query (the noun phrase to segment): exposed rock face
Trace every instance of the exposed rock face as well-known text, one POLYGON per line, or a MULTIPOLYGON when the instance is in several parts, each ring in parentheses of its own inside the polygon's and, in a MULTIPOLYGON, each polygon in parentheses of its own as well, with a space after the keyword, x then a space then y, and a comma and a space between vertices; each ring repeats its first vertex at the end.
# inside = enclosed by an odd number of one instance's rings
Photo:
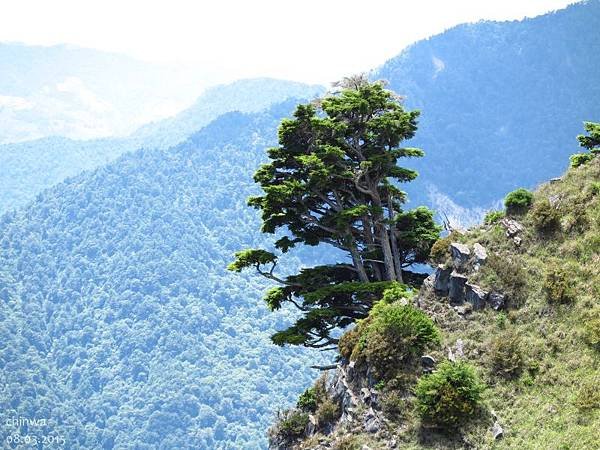
POLYGON ((449 282, 450 276, 452 272, 452 268, 445 268, 440 264, 434 273, 433 287, 437 295, 443 296, 447 296, 449 291, 449 282))
POLYGON ((433 370, 434 369, 436 365, 436 361, 432 356, 428 355, 423 355, 421 358, 421 362, 423 369, 425 372, 429 372, 433 370))
POLYGON ((492 433, 495 440, 499 440, 500 439, 504 436, 504 431, 500 424, 496 421, 493 426, 492 429, 492 433))
POLYGON ((491 307, 495 310, 499 310, 504 308, 505 306, 506 301, 506 297, 504 294, 497 292, 494 291, 489 294, 489 303, 491 307))
POLYGON ((488 292, 485 291, 478 286, 467 282, 465 285, 465 300, 472 305, 473 309, 477 310, 485 307, 486 301, 488 297, 488 292))
POLYGON ((500 224, 505 228, 506 232, 506 236, 513 239, 514 243, 519 247, 523 239, 517 235, 524 231, 524 227, 514 219, 507 218, 502 218, 500 224))
POLYGON ((460 304, 464 302, 465 298, 465 285, 467 281, 467 277, 455 271, 453 271, 450 276, 449 281, 449 296, 451 303, 460 304))
POLYGON ((450 248, 451 255, 453 260, 454 267, 458 269, 466 267, 469 261, 471 253, 468 246, 460 243, 451 243, 450 248))
POLYGON ((473 265, 474 270, 478 271, 480 267, 484 264, 488 257, 486 249, 480 244, 479 243, 475 243, 473 247, 474 260, 473 265))

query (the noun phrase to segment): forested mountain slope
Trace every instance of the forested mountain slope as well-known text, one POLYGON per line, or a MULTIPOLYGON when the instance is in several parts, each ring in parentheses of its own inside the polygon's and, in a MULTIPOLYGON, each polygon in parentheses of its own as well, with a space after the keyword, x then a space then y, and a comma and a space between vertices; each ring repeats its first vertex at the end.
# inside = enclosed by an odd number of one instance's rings
POLYGON ((600 71, 600 35, 597 31, 600 20, 600 0, 590 0, 557 12, 522 21, 502 22, 482 22, 458 26, 429 39, 417 42, 375 71, 371 77, 389 80, 389 88, 406 97, 406 107, 421 109, 420 129, 413 142, 428 154, 416 165, 421 175, 411 188, 412 197, 421 201, 429 185, 433 185, 460 204, 470 207, 487 206, 501 198, 507 192, 519 186, 531 187, 562 172, 576 142, 573 137, 579 133, 584 120, 597 121, 600 116, 600 86, 597 75, 600 71))
POLYGON ((258 112, 289 98, 310 99, 322 92, 323 87, 272 79, 250 79, 211 88, 201 95, 191 107, 168 119, 148 124, 127 138, 109 138, 83 141, 59 137, 50 137, 32 141, 0 145, 0 165, 3 169, 0 173, 0 212, 24 205, 44 189, 62 181, 67 177, 76 175, 82 171, 96 168, 113 160, 123 153, 141 148, 165 148, 182 142, 189 136, 223 114, 231 111, 258 112))
MULTIPOLYGON (((43 193, 25 209, 2 216, 0 227, 0 295, 2 299, 0 367, 6 378, 0 386, 1 417, 47 417, 54 425, 37 432, 64 435, 69 448, 208 448, 249 449, 265 447, 264 433, 277 408, 286 404, 315 376, 309 366, 321 356, 293 349, 280 349, 271 344, 268 337, 290 320, 290 315, 269 313, 259 298, 264 286, 255 279, 225 272, 233 252, 241 247, 261 245, 256 214, 245 206, 246 197, 256 190, 251 176, 264 154, 264 148, 273 143, 277 122, 293 108, 291 103, 268 112, 252 115, 229 113, 192 137, 188 142, 170 150, 142 150, 123 156, 108 166, 74 177, 43 193)), ((2 427, 2 439, 15 430, 2 427)))

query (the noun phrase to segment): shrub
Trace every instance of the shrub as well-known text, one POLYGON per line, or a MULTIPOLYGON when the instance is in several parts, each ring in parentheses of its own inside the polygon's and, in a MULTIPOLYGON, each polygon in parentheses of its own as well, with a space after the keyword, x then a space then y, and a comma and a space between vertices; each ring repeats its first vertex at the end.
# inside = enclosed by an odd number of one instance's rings
POLYGON ((405 301, 411 297, 411 293, 407 289, 406 285, 401 283, 395 282, 392 286, 383 291, 382 301, 386 303, 392 303, 396 301, 400 301, 404 300, 405 301))
POLYGON ((319 405, 315 413, 315 417, 317 421, 317 425, 320 427, 327 425, 335 421, 340 415, 340 408, 331 398, 327 397, 319 405))
POLYGON ((548 199, 544 199, 535 203, 531 211, 530 216, 537 231, 541 233, 550 233, 556 231, 560 228, 560 215, 558 210, 551 205, 548 199))
POLYGON ((484 218, 484 224, 489 225, 493 224, 505 217, 505 212, 503 211, 490 211, 488 212, 487 212, 484 218))
POLYGON ((388 379, 392 377, 405 366, 410 359, 423 354, 424 350, 430 346, 439 344, 441 339, 439 331, 429 316, 421 310, 409 305, 403 305, 396 303, 388 304, 380 302, 375 305, 371 313, 371 320, 366 327, 363 337, 365 341, 364 355, 378 377, 382 379, 388 379))
POLYGON ((509 193, 505 198, 504 203, 507 211, 515 213, 521 212, 525 210, 530 207, 533 202, 533 194, 529 191, 523 188, 519 188, 509 193))
POLYGON ((343 334, 340 338, 338 342, 338 346, 341 356, 347 359, 350 359, 355 347, 358 343, 360 336, 359 327, 355 325, 355 327, 348 331, 343 334))
POLYGON ((310 387, 303 392, 299 397, 297 403, 297 408, 307 411, 313 412, 317 409, 317 404, 315 392, 315 387, 310 387))
POLYGON ((476 280, 489 289, 501 292, 507 295, 510 306, 517 307, 521 305, 525 298, 525 293, 527 276, 522 259, 514 255, 506 256, 501 254, 491 253, 488 257, 486 264, 482 266, 476 280))
POLYGON ((473 367, 464 362, 455 362, 445 361, 439 365, 438 369, 431 374, 423 376, 416 385, 417 406, 419 413, 424 420, 443 427, 451 428, 472 417, 481 403, 481 396, 484 390, 484 386, 479 380, 473 367))
POLYGON ((435 263, 440 264, 445 263, 450 256, 450 252, 449 248, 452 241, 451 236, 448 236, 443 238, 438 239, 432 246, 430 252, 430 260, 435 263))
POLYGON ((490 346, 490 356, 493 373, 506 378, 513 378, 517 376, 522 372, 524 359, 523 354, 521 340, 519 335, 512 331, 506 331, 492 339, 490 346))
POLYGON ((553 303, 569 303, 574 300, 574 296, 572 288, 572 283, 568 273, 564 268, 555 263, 551 263, 547 269, 543 285, 543 289, 546 295, 548 302, 553 303))
POLYGON ((278 434, 279 434, 287 438, 295 438, 302 437, 309 422, 309 416, 306 412, 298 410, 290 410, 283 413, 277 427, 278 434))
POLYGON ((600 182, 592 182, 592 183, 590 186, 590 190, 592 195, 596 195, 600 194, 600 182))
POLYGON ((572 168, 576 168, 584 164, 585 164, 593 159, 595 155, 591 153, 578 153, 570 156, 570 165, 572 168))
POLYGON ((585 318, 583 332, 584 330, 584 338, 587 343, 595 349, 600 350, 600 306, 590 311, 585 318))
POLYGON ((580 389, 577 396, 575 400, 575 404, 578 409, 584 411, 590 411, 596 409, 600 409, 600 391, 597 389, 600 384, 600 377, 597 377, 584 383, 580 389))

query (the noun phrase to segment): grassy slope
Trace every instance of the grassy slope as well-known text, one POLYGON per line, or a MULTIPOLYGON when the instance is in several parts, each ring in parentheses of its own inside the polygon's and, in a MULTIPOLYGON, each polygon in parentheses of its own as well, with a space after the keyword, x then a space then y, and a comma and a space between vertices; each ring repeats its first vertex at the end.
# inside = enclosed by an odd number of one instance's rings
MULTIPOLYGON (((401 420, 389 422, 387 437, 395 436, 401 449, 435 448, 600 449, 600 349, 594 349, 586 340, 586 333, 597 329, 600 319, 600 157, 584 166, 569 170, 561 180, 541 186, 535 193, 534 206, 550 197, 557 200, 561 228, 553 233, 539 233, 536 229, 534 216, 531 211, 517 218, 525 227, 522 244, 518 247, 508 238, 500 225, 482 225, 459 236, 458 240, 470 244, 480 242, 498 263, 484 266, 475 280, 483 286, 514 292, 513 298, 518 298, 505 313, 488 309, 474 312, 464 317, 458 315, 444 300, 424 291, 420 292, 421 305, 435 320, 443 332, 443 348, 433 353, 438 361, 446 357, 448 348, 454 347, 459 338, 463 341, 465 359, 476 366, 480 376, 488 386, 485 396, 485 411, 476 422, 464 427, 460 433, 440 434, 422 427, 409 401, 406 414, 401 420), (492 367, 493 348, 492 341, 504 338, 514 332, 520 339, 523 360, 522 371, 511 379, 499 376, 492 367), (554 264, 568 272, 573 294, 571 303, 549 303, 544 287, 547 271, 554 264), (496 413, 505 431, 504 439, 494 441, 491 431, 491 411, 496 413), (521 287, 514 287, 517 280, 523 281, 521 287), (592 316, 596 316, 595 329, 591 321, 592 316)), ((372 449, 386 448, 385 441, 378 441, 375 436, 338 433, 326 439, 339 449, 355 449, 366 443, 372 449)), ((303 448, 310 448, 324 436, 316 436, 303 443, 303 448)))

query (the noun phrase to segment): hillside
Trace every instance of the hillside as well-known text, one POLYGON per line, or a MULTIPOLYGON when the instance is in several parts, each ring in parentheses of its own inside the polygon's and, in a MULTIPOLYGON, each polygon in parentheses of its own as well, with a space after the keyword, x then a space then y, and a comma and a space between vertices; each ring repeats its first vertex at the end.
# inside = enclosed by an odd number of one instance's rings
POLYGON ((123 138, 110 138, 80 141, 61 137, 51 137, 19 143, 0 145, 0 166, 4 168, 0 176, 0 213, 24 205, 45 189, 85 170, 94 169, 114 160, 121 154, 141 148, 167 148, 184 141, 191 135, 221 115, 231 111, 250 112, 257 112, 290 98, 309 99, 321 92, 322 87, 272 79, 255 79, 239 81, 231 84, 214 87, 203 93, 191 107, 170 118, 147 124, 129 137, 123 138))
MULTIPOLYGON (((322 359, 318 354, 274 347, 268 337, 292 318, 291 313, 270 314, 259 298, 265 285, 249 277, 231 274, 225 268, 235 250, 244 245, 261 245, 256 214, 245 207, 245 200, 255 189, 251 176, 272 141, 276 124, 293 106, 286 103, 270 111, 252 115, 228 113, 181 145, 169 150, 141 150, 124 156, 103 168, 76 176, 39 195, 26 209, 4 215, 0 221, 0 295, 3 304, 0 317, 0 367, 5 378, 0 386, 0 413, 3 425, 7 417, 48 417, 54 421, 46 432, 65 437, 68 448, 173 448, 255 449, 267 446, 264 433, 277 408, 290 402, 315 375, 309 366, 322 359)), ((13 428, 2 427, 2 442, 13 428)), ((301 263, 292 257, 290 268, 301 263)))
MULTIPOLYGON (((414 44, 376 70, 371 78, 388 80, 390 89, 406 97, 406 107, 421 109, 420 127, 413 144, 426 150, 427 157, 416 164, 421 176, 409 190, 412 198, 421 203, 427 198, 423 193, 433 187, 463 206, 488 208, 507 192, 521 186, 531 188, 563 171, 575 143, 574 136, 580 132, 582 120, 596 120, 600 115, 600 88, 596 75, 600 69, 600 33, 594 32, 600 19, 600 0, 589 0, 553 13, 521 21, 466 24, 414 44)), ((449 205, 439 202, 437 206, 452 212, 449 205)))
POLYGON ((369 317, 343 336, 340 342, 341 362, 337 369, 328 373, 299 399, 298 407, 282 415, 271 431, 271 449, 355 449, 424 448, 447 449, 487 448, 534 449, 547 448, 596 449, 600 438, 600 398, 598 392, 600 356, 600 157, 590 162, 568 171, 562 178, 544 184, 534 193, 531 206, 490 214, 485 223, 441 239, 432 249, 432 264, 437 268, 417 293, 395 297, 391 293, 374 307, 369 317), (439 330, 440 341, 432 334, 427 344, 412 358, 408 352, 426 335, 421 334, 429 325, 439 330), (415 335, 405 334, 409 323, 419 324, 415 335))

